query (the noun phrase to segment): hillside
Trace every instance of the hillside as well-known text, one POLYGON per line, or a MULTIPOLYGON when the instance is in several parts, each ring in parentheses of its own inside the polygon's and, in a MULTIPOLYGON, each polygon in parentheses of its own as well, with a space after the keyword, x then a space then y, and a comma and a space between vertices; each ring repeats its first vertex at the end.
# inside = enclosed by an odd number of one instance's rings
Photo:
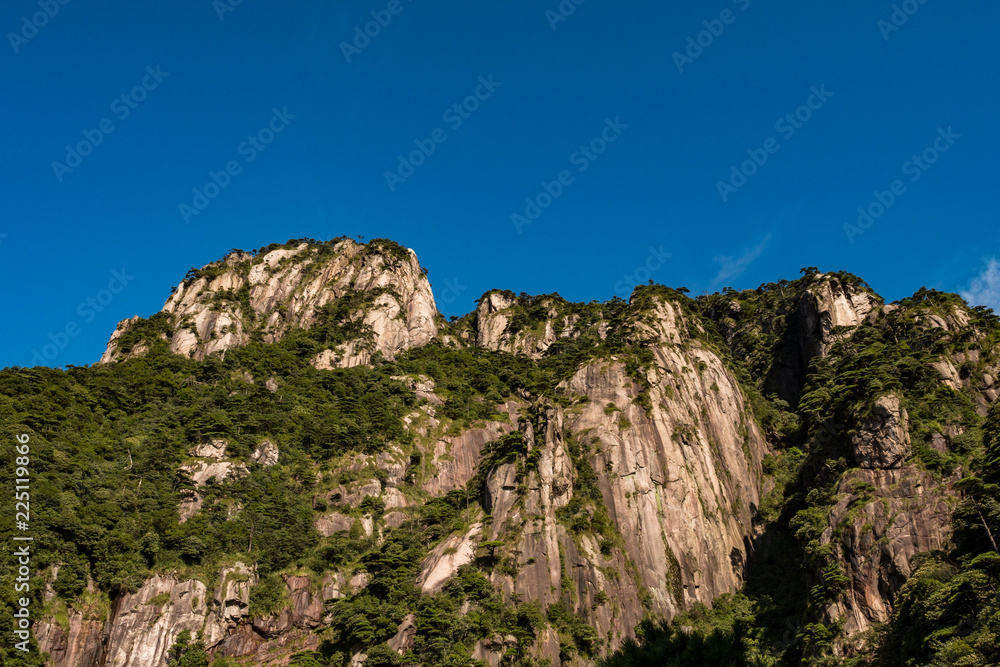
MULTIPOLYGON (((32 448, 32 654, 3 645, 3 664, 67 667, 245 666, 522 665, 999 665, 1000 505, 1000 320, 991 312, 930 289, 889 305, 857 276, 804 269, 802 278, 691 299, 684 288, 640 285, 628 300, 571 304, 556 294, 533 296, 492 289, 465 317, 444 320, 416 254, 390 241, 300 240, 228 256, 188 274, 156 316, 119 323, 99 364, 62 370, 14 368, 0 371, 0 429, 11 460, 16 435, 29 434, 32 448)), ((0 632, 12 636, 15 567, 4 558, 0 632)), ((7 540, 16 532, 11 511, 0 526, 7 540)))

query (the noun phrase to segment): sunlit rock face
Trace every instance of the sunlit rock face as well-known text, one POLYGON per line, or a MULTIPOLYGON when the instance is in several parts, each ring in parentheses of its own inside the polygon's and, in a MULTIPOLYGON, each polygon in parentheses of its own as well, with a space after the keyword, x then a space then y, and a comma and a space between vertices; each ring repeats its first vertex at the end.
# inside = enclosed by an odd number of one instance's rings
MULTIPOLYGON (((436 336, 438 315, 429 283, 413 251, 374 242, 364 245, 344 239, 332 246, 303 243, 293 247, 281 247, 254 255, 234 251, 223 260, 208 265, 177 287, 161 311, 169 316, 170 331, 160 334, 168 340, 171 352, 199 360, 248 343, 252 339, 273 342, 283 339, 292 329, 313 327, 322 307, 348 295, 360 294, 359 307, 346 315, 368 327, 371 335, 361 340, 351 340, 315 359, 317 367, 342 367, 365 364, 376 350, 389 360, 402 350, 425 344, 436 336)), ((121 349, 122 337, 135 322, 135 318, 119 323, 101 362, 115 361, 141 354, 148 346, 139 345, 127 351, 121 349)))

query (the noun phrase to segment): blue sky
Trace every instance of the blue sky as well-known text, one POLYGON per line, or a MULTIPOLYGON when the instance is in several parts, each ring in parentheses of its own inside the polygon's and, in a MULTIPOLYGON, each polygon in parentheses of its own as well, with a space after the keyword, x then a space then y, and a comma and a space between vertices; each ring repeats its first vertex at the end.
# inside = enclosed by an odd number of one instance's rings
POLYGON ((463 315, 488 288, 559 294, 578 302, 628 295, 630 284, 647 279, 700 292, 794 278, 802 266, 855 272, 891 301, 927 285, 998 307, 997 161, 1000 145, 996 123, 1000 5, 994 2, 909 2, 766 3, 761 0, 701 0, 686 3, 536 2, 433 3, 425 0, 265 3, 258 0, 191 0, 152 4, 13 0, 0 9, 3 146, 0 259, 5 275, 0 366, 28 365, 52 338, 67 341, 47 365, 93 364, 120 318, 155 313, 188 269, 215 260, 232 248, 250 249, 295 237, 386 236, 415 249, 431 277, 442 313, 463 315), (858 226, 859 207, 873 216, 858 226))

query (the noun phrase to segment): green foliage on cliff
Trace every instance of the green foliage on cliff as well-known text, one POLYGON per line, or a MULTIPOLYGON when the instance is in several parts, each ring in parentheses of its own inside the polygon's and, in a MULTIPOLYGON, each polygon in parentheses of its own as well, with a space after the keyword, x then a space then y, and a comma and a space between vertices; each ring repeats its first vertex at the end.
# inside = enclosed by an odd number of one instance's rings
POLYGON ((948 553, 921 553, 910 562, 915 571, 900 592, 878 656, 872 662, 873 667, 910 667, 914 665, 961 665, 965 667, 983 667, 1000 664, 1000 554, 996 541, 1000 536, 1000 486, 994 483, 998 473, 994 466, 997 444, 1000 439, 1000 402, 993 402, 983 432, 984 457, 974 462, 974 476, 966 477, 960 484, 963 495, 953 515, 954 549, 948 553))
MULTIPOLYGON (((742 592, 690 609, 668 624, 648 622, 605 665, 844 665, 877 667, 997 664, 1000 626, 1000 553, 1000 409, 995 404, 985 422, 977 413, 977 383, 986 364, 995 362, 1000 325, 987 310, 965 309, 955 297, 926 289, 851 331, 835 331, 827 360, 810 359, 801 349, 802 301, 823 279, 859 292, 869 290, 856 276, 805 271, 804 278, 692 300, 682 291, 652 284, 636 288, 631 300, 572 305, 557 295, 514 296, 507 335, 540 335, 546 322, 574 321, 575 335, 558 339, 538 358, 433 342, 388 362, 376 354, 370 366, 317 372, 308 362, 319 352, 351 340, 370 341, 370 332, 355 315, 391 289, 350 293, 322 308, 315 326, 268 345, 259 340, 201 363, 171 355, 163 338, 173 327, 168 314, 141 320, 124 331, 119 348, 126 352, 147 343, 146 355, 111 366, 0 370, 0 434, 7 454, 14 434, 31 434, 33 566, 63 604, 80 604, 90 582, 106 607, 156 572, 174 571, 208 581, 237 558, 255 566, 260 579, 250 592, 250 615, 274 615, 287 605, 281 573, 364 575, 368 582, 327 606, 331 622, 317 651, 299 652, 290 663, 302 667, 345 667, 356 653, 367 652, 367 666, 412 664, 472 667, 476 644, 495 645, 509 665, 534 665, 533 645, 545 627, 556 633, 563 661, 585 664, 600 657, 608 643, 573 611, 579 600, 566 570, 557 602, 543 607, 498 591, 488 577, 519 572, 510 531, 480 545, 475 558, 434 594, 422 594, 416 579, 431 549, 484 517, 486 480, 500 465, 513 464, 519 493, 542 464, 542 450, 523 433, 545 434, 550 406, 582 404, 562 384, 587 363, 614 359, 623 365, 643 408, 652 409, 646 372, 660 353, 652 310, 665 306, 678 324, 680 336, 665 345, 716 349, 745 388, 753 414, 775 447, 763 466, 772 489, 755 509, 758 534, 747 563, 731 555, 747 582, 742 592), (899 593, 892 619, 877 638, 878 655, 838 658, 831 649, 841 638, 842 620, 827 613, 848 584, 848 572, 829 542, 845 527, 830 524, 842 484, 858 471, 849 446, 877 396, 898 395, 909 415, 913 463, 940 480, 960 469, 966 474, 953 517, 955 549, 913 559, 914 574, 899 593), (516 431, 489 443, 469 486, 430 500, 415 482, 432 472, 403 421, 420 403, 401 376, 427 375, 436 383, 436 417, 452 434, 486 420, 506 420, 501 404, 517 396, 522 402, 516 431), (401 450, 401 489, 409 504, 393 529, 381 521, 387 504, 372 496, 343 500, 339 486, 388 479, 385 471, 355 459, 385 452, 392 444, 401 450), (226 439, 234 473, 197 486, 181 466, 192 464, 191 448, 214 439, 226 439), (957 365, 963 389, 947 388, 932 364, 966 351, 978 352, 957 365), (324 538, 313 525, 317 514, 331 508, 353 521, 351 528, 324 538), (385 646, 410 614, 416 625, 415 641, 404 658, 385 646), (267 469, 250 460, 251 453, 266 438, 282 452, 278 464, 267 469), (202 508, 182 523, 177 510, 198 492, 202 508), (374 533, 362 531, 361 517, 373 519, 374 533)), ((574 470, 571 499, 555 516, 572 537, 595 536, 603 557, 617 557, 623 543, 602 496, 592 440, 568 431, 561 433, 574 470)), ((0 566, 0 633, 11 636, 14 572, 6 560, 0 566)), ((206 662, 204 646, 187 634, 170 648, 171 666, 196 667, 206 662)), ((379 238, 366 246, 391 264, 411 260, 408 250, 379 238)), ((874 486, 849 485, 848 513, 877 500, 874 486)), ((679 562, 672 558, 666 588, 677 603, 683 600, 679 562)), ((17 655, 3 646, 5 664, 41 667, 39 659, 17 655)), ((218 296, 249 313, 249 291, 218 296)), ((192 272, 188 280, 218 276, 220 265, 192 272)), ((0 523, 0 537, 8 539, 16 532, 9 516, 0 523)), ((42 609, 41 584, 30 591, 34 609, 42 609)), ((450 325, 452 334, 471 329, 469 317, 450 325)), ((332 254, 331 242, 313 249, 332 254)))
POLYGON ((627 640, 620 650, 599 663, 601 667, 633 667, 659 665, 670 667, 686 667, 696 665, 706 667, 777 667, 779 662, 776 656, 764 646, 763 631, 759 626, 754 604, 746 596, 726 594, 717 599, 711 609, 699 604, 682 613, 671 623, 644 621, 637 629, 637 640, 627 640))
MULTIPOLYGON (((403 428, 402 418, 418 404, 415 395, 396 377, 422 373, 435 379, 444 402, 438 414, 461 425, 496 416, 499 404, 519 393, 557 396, 554 373, 543 364, 502 353, 428 345, 387 364, 376 357, 373 366, 319 371, 308 364, 318 347, 339 334, 339 312, 333 309, 312 331, 296 331, 277 344, 252 343, 201 362, 174 356, 160 343, 138 358, 116 364, 58 370, 38 368, 0 370, 0 409, 5 456, 16 434, 30 434, 32 453, 32 514, 38 582, 58 565, 52 588, 67 603, 76 604, 90 579, 107 600, 135 591, 153 573, 174 570, 209 582, 222 565, 238 558, 256 567, 261 581, 250 590, 251 615, 276 614, 285 603, 279 572, 305 568, 319 574, 331 569, 365 571, 371 580, 360 592, 331 606, 337 632, 320 654, 301 658, 339 666, 355 652, 377 646, 393 635, 404 615, 415 612, 421 625, 414 651, 423 664, 467 664, 475 642, 514 635, 517 644, 506 649, 519 664, 530 665, 529 649, 539 629, 550 622, 537 606, 504 602, 483 576, 492 566, 484 559, 435 596, 422 596, 415 584, 419 565, 435 542, 464 528, 481 499, 481 486, 416 505, 413 521, 368 538, 357 528, 322 538, 313 527, 315 497, 335 479, 352 479, 333 463, 346 455, 379 453, 391 442, 408 449, 413 436, 403 428), (196 491, 202 496, 202 508, 182 524, 177 509, 197 488, 180 466, 192 463, 191 449, 214 438, 228 441, 227 455, 246 472, 209 480, 196 491), (265 469, 248 458, 264 438, 276 443, 281 453, 278 465, 265 469), (474 605, 471 613, 458 613, 465 602, 474 605), (264 385, 271 378, 278 386, 273 392, 264 385)), ((518 433, 497 443, 497 456, 515 455, 524 466, 533 464, 518 433)), ((202 648, 180 642, 171 657, 178 665, 197 664, 202 648)), ((339 509, 352 516, 370 512, 377 520, 384 510, 379 501, 339 509)), ((0 632, 9 633, 14 624, 12 595, 5 593, 0 632)), ((5 559, 0 577, 5 592, 13 590, 13 572, 5 559)), ((41 665, 31 657, 24 662, 7 646, 7 664, 41 665)), ((32 609, 42 610, 40 583, 31 589, 32 609)), ((0 527, 4 540, 15 531, 9 515, 0 527)), ((570 633, 586 645, 586 631, 578 627, 570 633)), ((152 318, 143 325, 153 333, 160 320, 152 318)))
POLYGON ((182 630, 168 652, 168 667, 207 667, 209 663, 203 642, 192 639, 190 630, 182 630))
MULTIPOLYGON (((685 650, 690 664, 747 664, 745 633, 756 639, 763 664, 892 667, 961 665, 972 667, 1000 664, 1000 624, 1000 555, 996 543, 1000 528, 1000 405, 994 403, 984 423, 977 410, 982 369, 998 360, 1000 329, 996 316, 984 308, 967 308, 958 296, 923 289, 850 330, 831 330, 834 342, 825 360, 801 356, 802 300, 818 278, 813 270, 799 281, 770 284, 753 291, 731 292, 698 299, 704 313, 715 321, 732 354, 737 373, 754 380, 759 394, 749 390, 755 413, 778 451, 765 461, 765 471, 776 483, 758 510, 764 534, 756 543, 743 593, 752 613, 719 630, 712 615, 725 614, 731 603, 719 598, 711 615, 697 619, 685 614, 616 654, 606 663, 615 667, 669 663, 685 650), (890 623, 867 633, 862 651, 835 656, 834 645, 843 641, 843 618, 831 617, 827 611, 850 583, 845 567, 830 546, 844 526, 831 526, 831 513, 843 481, 858 468, 850 449, 851 438, 870 415, 876 397, 897 395, 908 413, 912 452, 905 461, 940 478, 959 470, 965 471, 952 520, 955 548, 947 553, 920 554, 909 562, 914 574, 898 593, 890 623), (956 390, 942 382, 942 361, 953 360, 963 386, 956 390), (707 639, 715 650, 735 649, 735 653, 718 659, 696 653, 707 639), (789 402, 760 395, 773 390, 784 393, 789 402), (805 381, 798 384, 788 369, 796 366, 805 381)), ((847 515, 877 500, 875 493, 891 493, 868 484, 849 484, 847 515)), ((833 277, 867 292, 867 286, 848 273, 833 277)))

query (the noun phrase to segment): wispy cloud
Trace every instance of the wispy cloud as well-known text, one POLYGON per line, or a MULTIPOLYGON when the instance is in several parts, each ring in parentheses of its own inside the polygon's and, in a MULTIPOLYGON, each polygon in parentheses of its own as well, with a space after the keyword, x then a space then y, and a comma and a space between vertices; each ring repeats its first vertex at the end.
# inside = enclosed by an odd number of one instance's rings
POLYGON ((717 287, 724 282, 743 273, 749 266, 754 261, 763 253, 772 235, 769 233, 762 241, 755 246, 744 251, 743 255, 737 258, 726 256, 718 256, 712 259, 721 266, 718 273, 712 281, 712 288, 717 287))
POLYGON ((980 305, 989 307, 1000 314, 1000 260, 994 257, 984 259, 984 264, 978 276, 972 280, 968 288, 960 292, 962 297, 972 305, 980 305))

